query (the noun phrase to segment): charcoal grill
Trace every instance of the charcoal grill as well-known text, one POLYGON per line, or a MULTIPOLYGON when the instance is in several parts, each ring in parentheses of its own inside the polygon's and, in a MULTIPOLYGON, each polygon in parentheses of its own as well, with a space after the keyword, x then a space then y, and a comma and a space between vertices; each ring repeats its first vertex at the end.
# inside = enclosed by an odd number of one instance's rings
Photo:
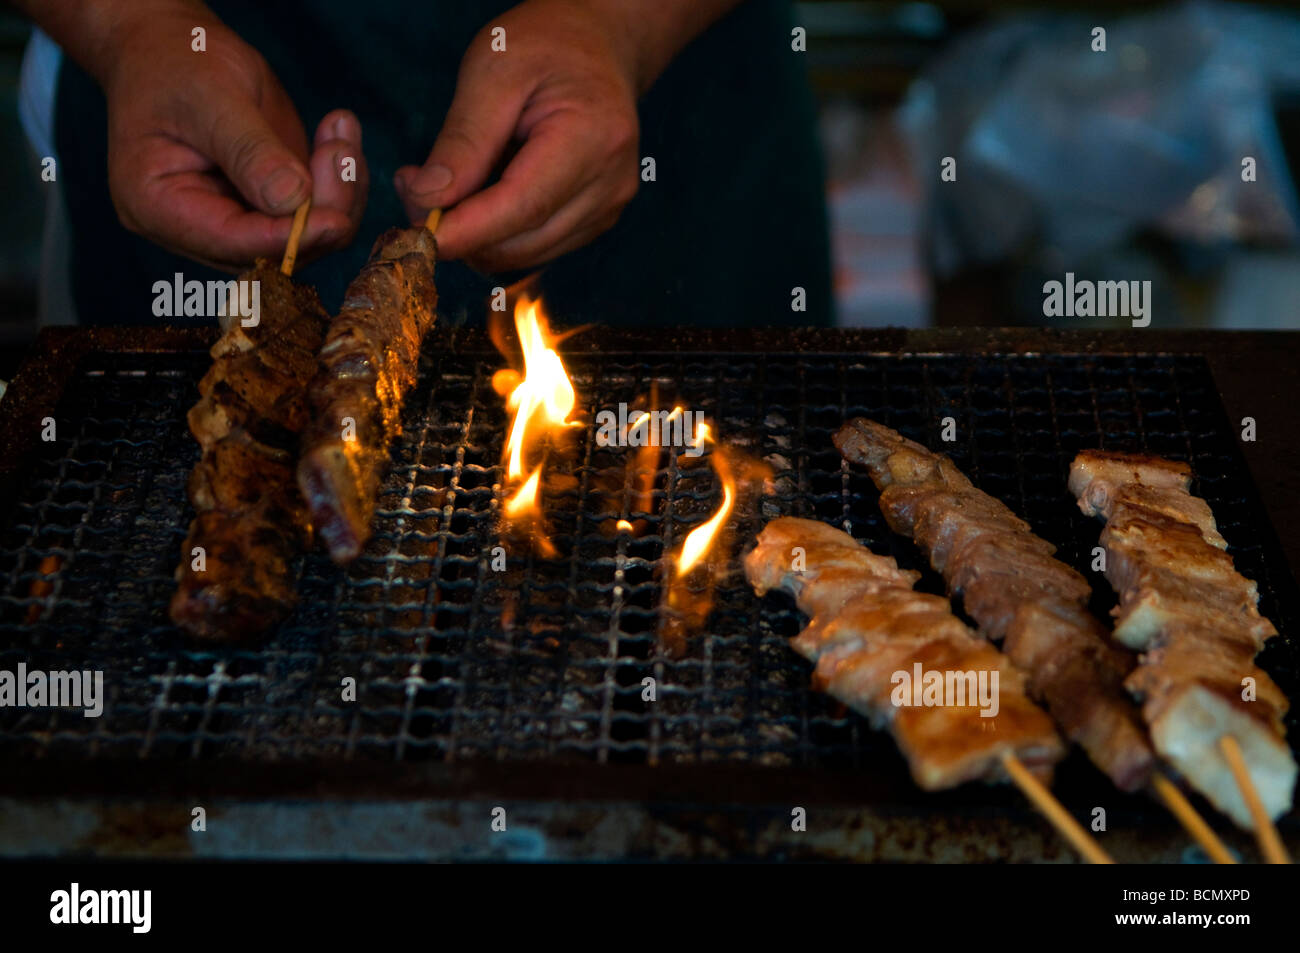
MULTIPOLYGON (((803 621, 784 597, 754 598, 734 558, 770 517, 797 514, 849 527, 862 542, 926 573, 921 587, 943 591, 916 551, 884 526, 869 478, 842 463, 829 437, 848 416, 869 415, 946 452, 984 489, 1008 502, 1085 573, 1100 529, 1071 506, 1063 474, 1080 448, 1139 449, 1190 460, 1242 572, 1260 583, 1261 607, 1283 633, 1259 660, 1293 699, 1298 689, 1297 592, 1273 524, 1289 539, 1288 431, 1254 461, 1272 505, 1264 507, 1221 399, 1284 422, 1286 405, 1261 397, 1270 366, 1295 366, 1295 337, 933 332, 685 333, 658 339, 594 330, 565 344, 583 418, 568 486, 549 496, 550 534, 560 556, 548 560, 500 534, 501 447, 508 418, 489 381, 501 362, 483 334, 459 328, 429 341, 367 551, 345 571, 313 553, 301 567, 299 610, 261 646, 219 649, 186 643, 165 617, 189 510, 183 487, 198 452, 184 425, 211 338, 203 331, 48 331, 0 406, 0 482, 9 512, 0 531, 0 668, 103 669, 109 699, 98 720, 67 710, 0 709, 0 850, 9 855, 365 857, 822 857, 887 860, 1070 859, 1070 853, 1009 787, 920 795, 889 740, 809 687, 809 667, 786 646, 803 621), (718 506, 713 470, 665 459, 646 510, 625 478, 630 450, 596 445, 594 413, 647 395, 654 388, 707 415, 721 439, 774 466, 772 490, 734 513, 731 571, 718 582, 711 615, 675 658, 660 646, 666 618, 664 556, 718 506), (610 532, 616 519, 645 520, 644 535, 610 532), (210 810, 209 832, 190 832, 190 810, 210 810), (790 831, 793 806, 812 812, 807 832, 790 831), (956 420, 956 442, 938 441, 944 417, 956 420), (492 831, 490 811, 507 808, 507 831, 492 831), (39 439, 44 417, 55 418, 56 440, 39 439), (505 571, 491 568, 497 545, 508 547, 505 571), (342 700, 342 680, 356 679, 356 702, 342 700), (657 700, 643 701, 643 679, 655 678, 657 700)), ((1059 772, 1058 795, 1080 814, 1100 804, 1111 817, 1106 847, 1121 860, 1183 859, 1187 840, 1152 804, 1113 791, 1076 752, 1059 772)), ((1111 593, 1101 585, 1093 608, 1105 612, 1111 593)))

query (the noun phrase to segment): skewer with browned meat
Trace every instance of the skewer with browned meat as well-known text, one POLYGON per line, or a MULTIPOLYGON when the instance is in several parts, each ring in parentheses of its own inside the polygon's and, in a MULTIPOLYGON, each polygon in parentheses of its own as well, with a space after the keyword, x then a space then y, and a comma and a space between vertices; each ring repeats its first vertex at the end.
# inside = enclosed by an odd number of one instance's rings
POLYGON ((1255 825, 1220 744, 1221 737, 1233 737, 1240 747, 1252 782, 1270 819, 1289 809, 1298 768, 1284 739, 1283 718, 1289 703, 1270 677, 1252 663, 1258 651, 1277 630, 1257 610, 1257 586, 1236 571, 1207 503, 1189 493, 1191 470, 1187 464, 1140 454, 1085 451, 1071 465, 1069 485, 1084 513, 1107 520, 1100 540, 1106 552, 1106 576, 1120 597, 1114 634, 1126 645, 1144 654, 1126 684, 1141 701, 1156 749, 1218 808, 1245 829, 1255 825))
POLYGON ((197 512, 184 543, 170 615, 175 623, 197 638, 232 642, 257 634, 287 615, 297 601, 292 565, 310 540, 310 521, 293 476, 298 437, 307 420, 306 383, 312 375, 328 318, 313 290, 296 285, 269 262, 261 261, 238 280, 259 282, 260 309, 256 326, 244 327, 238 314, 222 318, 222 335, 210 351, 215 362, 199 384, 201 398, 188 414, 189 427, 203 451, 188 483, 189 496, 197 512))
POLYGON ((962 598, 964 608, 988 638, 1003 641, 1006 655, 1027 674, 1030 694, 1043 701, 1068 738, 1080 744, 1092 760, 1121 790, 1134 791, 1148 783, 1155 759, 1138 712, 1125 693, 1122 683, 1135 664, 1132 655, 1108 642, 1103 626, 1084 608, 1092 592, 1085 578, 1053 557, 1054 546, 1039 537, 1004 504, 975 487, 949 460, 875 422, 861 418, 846 423, 833 438, 843 457, 866 467, 881 492, 879 505, 892 529, 915 540, 946 579, 951 594, 962 598))
POLYGON ((743 562, 748 580, 760 595, 775 588, 790 594, 811 620, 791 645, 816 665, 814 680, 822 690, 867 717, 875 728, 887 728, 898 744, 918 785, 927 790, 943 789, 973 780, 1008 781, 1006 758, 1013 755, 1037 776, 1046 780, 1065 749, 1048 716, 1027 698, 1021 674, 995 648, 976 636, 953 614, 947 599, 911 589, 919 574, 900 570, 892 558, 877 556, 845 533, 816 521, 785 517, 770 521, 743 562), (973 696, 966 705, 898 705, 894 696, 901 672, 911 675, 919 664, 924 671, 961 675, 995 685, 998 702, 996 716, 985 718, 973 696))
POLYGON ((319 357, 319 368, 310 386, 311 423, 304 434, 297 472, 299 486, 310 508, 317 533, 324 540, 334 561, 343 565, 357 556, 369 537, 379 486, 389 459, 389 444, 401 431, 400 415, 403 398, 415 383, 421 342, 435 320, 436 293, 434 283, 436 243, 428 227, 389 230, 376 241, 369 261, 348 288, 341 312, 333 319, 319 357))

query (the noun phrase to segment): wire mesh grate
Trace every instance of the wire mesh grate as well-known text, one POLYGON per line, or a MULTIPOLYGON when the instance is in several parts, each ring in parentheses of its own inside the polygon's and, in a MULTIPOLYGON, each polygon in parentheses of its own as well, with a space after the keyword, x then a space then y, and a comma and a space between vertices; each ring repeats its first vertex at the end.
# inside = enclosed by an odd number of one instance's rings
MULTIPOLYGON (((683 353, 579 355, 568 359, 586 426, 573 430, 570 452, 547 491, 552 560, 500 534, 501 450, 508 417, 490 380, 500 361, 482 341, 429 351, 380 500, 374 539, 346 572, 315 552, 302 562, 299 610, 261 646, 218 650, 185 643, 165 616, 189 513, 184 483, 198 452, 184 423, 206 355, 96 354, 73 375, 57 411, 60 439, 43 447, 0 535, 0 669, 99 669, 105 673, 106 705, 99 719, 68 709, 0 708, 0 753, 18 758, 461 759, 692 763, 725 761, 817 767, 899 766, 889 740, 809 687, 809 668, 786 645, 803 621, 782 596, 753 597, 736 558, 767 519, 789 513, 848 527, 866 544, 926 573, 921 587, 943 591, 916 551, 884 526, 869 478, 843 464, 829 438, 847 416, 869 415, 947 453, 984 489, 1008 502, 1085 574, 1100 527, 1077 512, 1064 486, 1067 463, 1082 448, 1141 449, 1191 461, 1242 572, 1260 583, 1261 607, 1284 633, 1260 658, 1290 696, 1298 688, 1294 585, 1277 550, 1202 358, 1164 355, 929 356, 683 353), (732 515, 729 569, 715 587, 713 611, 676 658, 662 651, 665 555, 717 508, 721 491, 707 462, 662 457, 647 498, 629 475, 629 449, 598 445, 594 414, 652 393, 704 413, 722 441, 770 464, 774 478, 732 515), (640 535, 613 531, 619 518, 640 523, 640 535), (956 441, 939 441, 945 417, 956 423, 956 441), (656 700, 642 700, 647 677, 655 678, 656 700), (504 572, 493 567, 496 546, 507 551, 504 572), (355 679, 355 702, 342 696, 347 678, 355 679)), ((1098 585, 1094 608, 1104 614, 1113 596, 1098 585)))

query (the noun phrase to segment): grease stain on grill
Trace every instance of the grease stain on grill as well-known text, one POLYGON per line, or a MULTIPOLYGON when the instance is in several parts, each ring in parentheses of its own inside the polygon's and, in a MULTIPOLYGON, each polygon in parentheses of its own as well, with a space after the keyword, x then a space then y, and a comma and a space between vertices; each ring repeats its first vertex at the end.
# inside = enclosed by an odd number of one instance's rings
MULTIPOLYGON (((500 458, 508 418, 489 382, 500 359, 486 345, 430 354, 404 413, 404 430, 380 498, 375 535, 357 563, 341 572, 318 552, 302 562, 299 610, 260 648, 220 649, 186 644, 165 618, 189 511, 183 488, 197 451, 184 422, 207 361, 203 354, 94 354, 71 379, 59 406, 60 441, 43 447, 0 538, 0 668, 102 668, 108 696, 103 718, 85 719, 75 711, 0 709, 0 752, 15 757, 283 760, 290 758, 668 763, 740 762, 822 769, 865 769, 911 793, 903 763, 888 738, 810 687, 810 669, 786 645, 803 621, 784 597, 754 598, 735 561, 767 520, 785 514, 823 519, 926 575, 920 587, 942 593, 942 581, 883 523, 869 478, 842 463, 829 438, 847 416, 869 415, 947 453, 983 488, 1005 500, 1086 574, 1100 527, 1077 512, 1064 486, 1069 459, 1082 448, 1140 449, 1191 461, 1242 572, 1260 583, 1261 607, 1283 633, 1259 658, 1290 696, 1297 693, 1296 597, 1202 358, 1169 355, 918 356, 759 354, 578 354, 567 359, 580 401, 572 458, 549 483, 548 531, 561 557, 543 560, 526 545, 511 544, 504 573, 492 569, 503 491, 500 458), (710 468, 663 457, 648 498, 627 474, 632 451, 595 445, 595 412, 648 394, 653 385, 706 416, 719 436, 775 470, 764 494, 731 517, 732 570, 716 583, 713 613, 676 658, 660 649, 666 555, 719 505, 720 490, 710 468), (958 442, 940 443, 941 420, 956 418, 958 442), (342 680, 357 680, 357 701, 342 700, 342 680), (636 523, 639 535, 611 530, 620 517, 636 523), (655 678, 657 699, 641 700, 646 677, 655 678)), ((886 826, 871 833, 905 856, 937 849, 902 843, 886 826)), ((733 839, 701 828, 686 835, 718 845, 733 839)), ((1098 584, 1093 609, 1104 615, 1112 595, 1098 584)))

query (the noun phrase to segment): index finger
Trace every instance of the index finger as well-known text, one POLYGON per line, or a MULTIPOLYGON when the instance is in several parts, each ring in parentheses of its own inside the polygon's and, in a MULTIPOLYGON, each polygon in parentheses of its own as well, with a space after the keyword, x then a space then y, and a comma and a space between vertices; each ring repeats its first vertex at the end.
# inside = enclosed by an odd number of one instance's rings
MULTIPOLYGON (((151 184, 136 216, 138 229, 171 249, 198 260, 233 270, 243 269, 259 257, 278 258, 285 250, 292 224, 292 216, 272 216, 248 208, 211 177, 202 173, 187 172, 167 176, 151 184)), ((299 246, 305 250, 314 247, 328 231, 331 236, 339 230, 342 214, 333 210, 312 211, 299 246)))
POLYGON ((464 200, 444 214, 438 232, 438 244, 441 253, 448 259, 460 258, 541 226, 600 174, 600 169, 589 170, 588 151, 574 141, 574 129, 561 123, 541 123, 533 132, 503 172, 499 182, 464 200))

